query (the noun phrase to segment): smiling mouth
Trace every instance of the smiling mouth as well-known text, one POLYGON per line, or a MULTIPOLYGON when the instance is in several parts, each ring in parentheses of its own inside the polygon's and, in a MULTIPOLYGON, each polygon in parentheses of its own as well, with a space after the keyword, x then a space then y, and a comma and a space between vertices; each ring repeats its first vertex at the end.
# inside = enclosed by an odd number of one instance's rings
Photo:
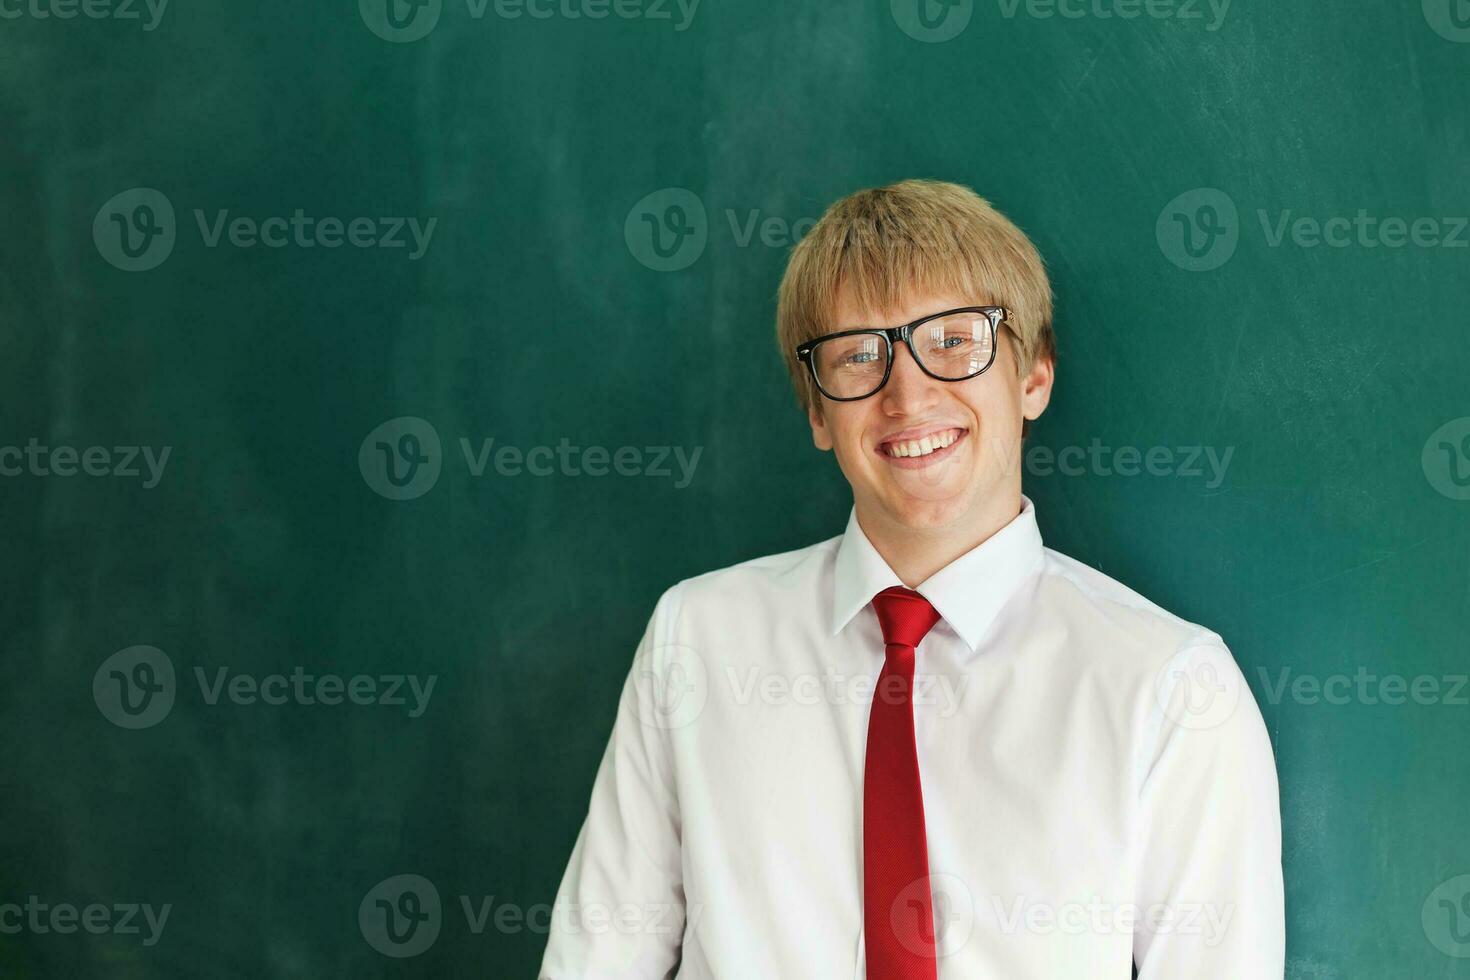
POLYGON ((875 448, 878 454, 890 462, 913 465, 922 465, 951 454, 956 446, 968 433, 967 429, 959 427, 934 431, 917 440, 900 440, 881 443, 875 448))

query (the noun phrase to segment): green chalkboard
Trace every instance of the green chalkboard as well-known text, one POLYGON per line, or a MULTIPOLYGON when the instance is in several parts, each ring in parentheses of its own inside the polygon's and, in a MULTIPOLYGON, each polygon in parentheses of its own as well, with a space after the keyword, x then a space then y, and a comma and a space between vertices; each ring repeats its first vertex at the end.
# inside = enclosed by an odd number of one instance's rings
POLYGON ((660 592, 683 577, 840 534, 851 496, 832 458, 813 449, 773 344, 774 292, 790 246, 832 200, 857 188, 913 176, 958 180, 995 202, 1036 241, 1055 279, 1060 360, 1053 404, 1031 433, 1025 481, 1047 542, 1225 637, 1262 704, 1281 770, 1291 978, 1462 977, 1470 970, 1470 865, 1466 624, 1470 595, 1470 126, 1470 14, 1463 0, 1314 4, 1168 0, 884 0, 839 4, 649 0, 0 1, 0 654, 0 977, 132 978, 531 977, 546 941, 536 908, 552 900, 582 816, 633 649, 660 592), (425 928, 406 946, 374 929, 372 911, 399 875, 413 875, 425 928), (696 351, 713 349, 719 372, 690 371, 696 351))

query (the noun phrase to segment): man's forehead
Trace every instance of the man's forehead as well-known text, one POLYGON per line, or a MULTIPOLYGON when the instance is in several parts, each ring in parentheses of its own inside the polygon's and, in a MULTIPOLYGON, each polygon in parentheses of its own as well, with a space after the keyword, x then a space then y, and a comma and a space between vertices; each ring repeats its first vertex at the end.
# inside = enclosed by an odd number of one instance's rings
POLYGON ((875 309, 859 302, 855 293, 846 289, 839 291, 834 309, 835 330, 872 325, 897 325, 910 322, 928 314, 970 305, 982 305, 980 300, 962 295, 950 289, 931 289, 916 287, 909 289, 886 309, 875 309))

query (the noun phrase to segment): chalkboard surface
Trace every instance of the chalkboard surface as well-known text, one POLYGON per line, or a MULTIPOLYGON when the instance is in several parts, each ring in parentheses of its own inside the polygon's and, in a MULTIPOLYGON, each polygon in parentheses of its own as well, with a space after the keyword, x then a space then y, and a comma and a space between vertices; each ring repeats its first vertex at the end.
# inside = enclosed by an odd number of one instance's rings
POLYGON ((1055 399, 1030 439, 1025 478, 1046 542, 1223 635, 1246 673, 1272 732, 1281 776, 1291 978, 1464 977, 1470 969, 1467 601, 1470 597, 1470 126, 1470 21, 1463 0, 1338 5, 1177 0, 901 0, 830 4, 648 0, 338 0, 326 3, 0 0, 0 652, 0 977, 531 977, 540 958, 550 903, 581 820, 631 654, 659 593, 682 577, 839 534, 851 499, 832 458, 813 449, 773 346, 774 290, 790 246, 836 196, 912 175, 960 181, 993 201, 1034 238, 1055 277, 1060 358, 1055 399), (411 939, 382 926, 384 901, 418 925, 411 939))

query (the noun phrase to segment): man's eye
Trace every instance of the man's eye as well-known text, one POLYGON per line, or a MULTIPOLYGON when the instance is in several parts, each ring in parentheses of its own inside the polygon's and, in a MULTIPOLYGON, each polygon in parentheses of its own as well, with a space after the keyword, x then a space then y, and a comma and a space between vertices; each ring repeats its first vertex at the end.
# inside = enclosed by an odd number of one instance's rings
POLYGON ((851 364, 865 364, 877 359, 877 355, 872 352, 859 352, 849 356, 844 363, 851 364))
POLYGON ((938 338, 933 341, 929 349, 936 353, 951 353, 971 346, 973 342, 972 338, 958 334, 954 334, 938 338))

